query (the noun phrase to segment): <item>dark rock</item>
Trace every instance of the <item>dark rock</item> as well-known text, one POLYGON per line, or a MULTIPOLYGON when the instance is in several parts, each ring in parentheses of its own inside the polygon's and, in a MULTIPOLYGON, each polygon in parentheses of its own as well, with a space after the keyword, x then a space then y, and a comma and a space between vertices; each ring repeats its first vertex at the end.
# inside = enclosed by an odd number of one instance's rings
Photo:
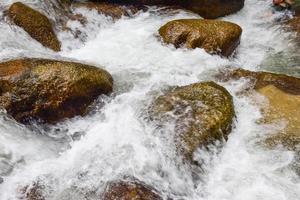
POLYGON ((84 114, 90 103, 101 94, 109 94, 112 90, 113 81, 110 74, 104 70, 91 66, 78 63, 41 59, 21 59, 0 63, 0 105, 6 109, 8 113, 18 121, 24 123, 28 123, 31 119, 38 120, 49 123, 54 123, 62 119, 84 114))
POLYGON ((118 181, 120 182, 115 182, 109 183, 105 190, 101 199, 104 200, 155 200, 162 200, 162 199, 155 190, 151 187, 146 185, 145 184, 138 181, 118 181))
POLYGON ((28 200, 45 200, 45 196, 44 198, 43 193, 44 187, 38 183, 33 183, 33 185, 29 186, 27 186, 21 189, 21 194, 24 195, 25 199, 28 200))
POLYGON ((204 18, 209 19, 214 19, 223 16, 231 14, 236 12, 243 8, 244 4, 244 0, 187 0, 185 1, 183 0, 183 7, 196 13, 197 13, 204 18))
MULTIPOLYGON (((243 8, 244 4, 244 0, 106 0, 107 2, 118 3, 127 4, 148 5, 152 5, 175 6, 181 6, 181 7, 189 10, 194 12, 198 14, 204 18, 207 18, 212 19, 231 14, 236 12, 243 8)), ((101 1, 99 0, 93 0, 96 1, 101 1)))

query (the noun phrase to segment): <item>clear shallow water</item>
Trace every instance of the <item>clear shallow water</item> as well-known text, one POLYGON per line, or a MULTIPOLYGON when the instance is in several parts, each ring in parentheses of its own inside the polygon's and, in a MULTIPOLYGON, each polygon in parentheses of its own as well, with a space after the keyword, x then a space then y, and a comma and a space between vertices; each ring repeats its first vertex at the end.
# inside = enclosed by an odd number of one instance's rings
MULTIPOLYGON (((210 80, 213 73, 226 66, 234 66, 252 70, 266 69, 263 64, 271 59, 282 52, 286 52, 292 44, 289 40, 292 36, 283 32, 275 22, 280 13, 272 13, 269 1, 246 0, 244 9, 239 12, 224 19, 237 23, 243 28, 243 35, 235 56, 228 59, 210 55, 199 49, 192 50, 178 49, 162 44, 157 35, 158 28, 166 22, 173 19, 198 17, 190 13, 182 12, 172 15, 162 14, 155 8, 136 14, 133 18, 124 17, 116 22, 95 12, 79 9, 75 12, 84 14, 88 20, 88 24, 84 26, 76 22, 69 21, 68 25, 73 31, 80 30, 80 36, 77 40, 69 33, 58 30, 58 36, 62 43, 63 52, 55 53, 46 49, 31 38, 21 29, 9 24, 4 20, 0 20, 0 59, 4 60, 20 57, 40 57, 75 60, 92 64, 106 69, 113 75, 115 82, 115 93, 110 97, 100 97, 93 107, 93 112, 88 116, 67 120, 55 126, 45 127, 37 126, 33 128, 21 126, 6 117, 5 112, 0 115, 0 175, 5 180, 0 186, 0 200, 17 199, 20 188, 37 181, 45 185, 46 196, 50 199, 62 200, 67 199, 82 200, 87 193, 91 199, 99 199, 106 182, 128 176, 133 176, 158 189, 165 197, 169 196, 175 199, 220 200, 297 200, 300 195, 300 180, 288 167, 292 161, 294 154, 279 147, 274 150, 267 150, 258 145, 259 138, 279 128, 272 125, 259 125, 255 123, 261 116, 258 105, 265 100, 258 96, 251 99, 236 95, 248 83, 243 81, 220 83, 233 94, 236 113, 235 127, 223 148, 212 147, 210 152, 199 150, 195 155, 202 164, 202 169, 195 169, 183 164, 174 152, 172 122, 161 130, 147 120, 146 109, 153 99, 169 86, 184 85, 205 80, 210 80)), ((39 1, 26 0, 31 6, 44 10, 39 1)), ((1 11, 13 1, 4 0, 0 5, 1 11)), ((50 8, 48 15, 53 19, 50 8)), ((290 67, 289 70, 298 70, 290 67)))

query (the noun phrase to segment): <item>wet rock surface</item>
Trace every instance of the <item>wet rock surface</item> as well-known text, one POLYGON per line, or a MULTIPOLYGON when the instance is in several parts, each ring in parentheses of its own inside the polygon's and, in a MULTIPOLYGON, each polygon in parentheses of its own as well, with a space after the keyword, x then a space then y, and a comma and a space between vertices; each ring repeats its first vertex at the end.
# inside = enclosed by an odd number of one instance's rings
POLYGON ((30 186, 27 186, 23 188, 22 188, 20 192, 25 199, 26 200, 46 200, 46 199, 43 194, 44 187, 38 183, 34 183, 30 186))
POLYGON ((233 23, 228 22, 224 21, 214 20, 190 19, 182 19, 180 20, 176 20, 169 22, 160 28, 159 32, 164 42, 173 44, 177 47, 183 46, 191 49, 198 48, 203 48, 209 53, 213 54, 217 53, 226 56, 230 56, 238 45, 240 41, 240 37, 242 33, 241 27, 233 23))
POLYGON ((273 146, 280 144, 291 150, 297 150, 297 147, 300 143, 300 118, 299 120, 300 112, 300 79, 295 77, 289 76, 282 74, 278 74, 267 72, 253 72, 241 69, 237 69, 229 72, 224 76, 222 76, 223 80, 246 78, 252 81, 253 87, 256 91, 268 99, 268 104, 262 109, 264 116, 264 123, 274 123, 285 122, 286 124, 285 128, 281 131, 274 135, 269 137, 266 141, 268 145, 273 146))
POLYGON ((157 98, 155 101, 151 110, 153 114, 158 120, 163 122, 167 117, 175 118, 176 143, 178 151, 187 159, 192 160, 193 154, 198 147, 205 146, 212 144, 218 140, 227 139, 228 134, 230 133, 234 115, 234 108, 232 98, 228 91, 221 86, 213 82, 204 82, 192 84, 187 86, 179 87, 168 93, 157 98))
POLYGON ((260 106, 263 116, 261 120, 257 123, 279 125, 282 127, 263 138, 262 145, 268 148, 274 149, 279 146, 282 146, 286 149, 294 152, 295 153, 293 161, 286 167, 293 169, 298 176, 300 176, 300 120, 300 79, 295 77, 267 72, 254 72, 241 69, 234 70, 224 73, 219 78, 225 80, 246 78, 246 79, 250 80, 250 88, 247 88, 248 92, 253 89, 261 95, 265 97, 268 102, 260 106))
MULTIPOLYGON (((108 2, 112 2, 126 4, 150 5, 176 6, 181 6, 181 7, 189 10, 194 12, 198 14, 204 18, 207 18, 212 19, 231 14, 236 12, 243 8, 244 4, 244 0, 105 0, 108 2)), ((96 1, 100 1, 98 0, 93 0, 96 1)))
POLYGON ((54 32, 53 29, 52 25, 50 21, 46 16, 39 12, 20 2, 16 2, 9 7, 8 14, 9 18, 18 26, 22 28, 33 38, 39 42, 44 46, 49 48, 55 51, 60 51, 61 45, 54 32))
POLYGON ((133 14, 138 12, 140 9, 140 8, 132 6, 124 6, 112 3, 102 2, 88 2, 82 3, 78 2, 78 3, 71 4, 73 8, 85 8, 98 11, 99 14, 104 14, 104 15, 112 17, 114 19, 119 19, 123 16, 129 16, 133 14))
POLYGON ((78 63, 41 59, 21 59, 0 63, 0 105, 5 108, 8 114, 18 121, 26 124, 32 120, 38 120, 42 122, 54 123, 62 119, 84 114, 90 103, 101 94, 109 94, 112 90, 113 81, 110 74, 104 70, 91 66, 78 63))
POLYGON ((101 198, 103 200, 115 200, 119 199, 126 200, 162 200, 162 199, 158 194, 152 187, 148 186, 141 182, 134 180, 136 181, 124 181, 112 182, 108 184, 101 198))

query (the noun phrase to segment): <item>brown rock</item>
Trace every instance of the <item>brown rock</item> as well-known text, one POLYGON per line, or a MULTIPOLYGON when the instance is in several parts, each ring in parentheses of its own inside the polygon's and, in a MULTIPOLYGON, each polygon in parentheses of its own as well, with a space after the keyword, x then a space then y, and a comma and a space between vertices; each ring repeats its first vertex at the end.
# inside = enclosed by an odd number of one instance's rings
MULTIPOLYGON (((189 10, 194 12, 198 14, 204 18, 212 19, 231 14, 236 12, 243 8, 244 4, 244 0, 106 0, 106 2, 112 2, 126 4, 148 5, 152 5, 175 6, 181 6, 181 7, 189 10)), ((96 1, 104 1, 102 0, 93 0, 96 1)))
POLYGON ((57 38, 53 30, 52 25, 48 18, 44 15, 20 2, 16 2, 10 6, 9 11, 8 9, 8 14, 10 18, 16 25, 21 27, 22 28, 33 38, 38 41, 43 45, 55 51, 60 51, 60 43, 57 38))
POLYGON ((88 2, 84 3, 75 3, 71 5, 75 8, 82 8, 93 9, 97 11, 101 14, 112 17, 114 19, 119 19, 123 16, 130 16, 130 15, 138 12, 139 10, 139 8, 138 7, 128 6, 122 6, 117 4, 102 2, 92 3, 94 2, 88 2))
POLYGON ((18 121, 24 123, 28 123, 31 119, 38 120, 49 123, 53 123, 62 119, 84 114, 89 104, 98 96, 102 94, 109 94, 112 90, 113 81, 110 74, 104 70, 91 66, 77 63, 42 59, 21 59, 0 63, 0 105, 6 109, 8 113, 18 121))
POLYGON ((222 76, 223 80, 246 78, 252 80, 255 90, 259 93, 264 96, 268 99, 268 104, 262 109, 264 116, 264 123, 275 123, 284 120, 287 124, 285 129, 274 135, 270 137, 266 140, 268 145, 273 146, 281 144, 291 150, 295 150, 300 143, 300 84, 300 79, 293 77, 281 74, 277 74, 268 72, 253 72, 241 69, 231 71, 225 75, 222 76))
POLYGON ((192 49, 197 48, 203 48, 209 53, 219 53, 225 56, 230 56, 240 42, 240 37, 243 30, 236 24, 224 21, 214 20, 190 19, 182 19, 178 20, 171 21, 166 24, 159 29, 159 33, 165 42, 173 44, 177 47, 184 46, 192 49))
POLYGON ((300 17, 298 16, 299 17, 295 17, 291 19, 287 22, 288 27, 293 31, 297 33, 298 36, 300 36, 300 17))
POLYGON ((214 19, 223 16, 231 14, 236 12, 243 8, 244 4, 244 0, 188 0, 184 1, 183 6, 187 9, 199 14, 201 16, 206 19, 214 19))
POLYGON ((44 188, 44 187, 37 182, 35 183, 33 183, 31 187, 27 186, 21 189, 20 193, 25 196, 23 197, 27 200, 45 200, 45 196, 44 198, 42 190, 43 192, 44 188))
POLYGON ((227 139, 228 134, 230 133, 234 115, 234 107, 231 95, 229 93, 225 88, 213 82, 204 82, 192 84, 187 86, 179 87, 168 93, 157 98, 151 109, 152 115, 160 121, 164 122, 167 117, 171 116, 171 119, 175 120, 176 143, 179 152, 185 156, 188 160, 192 160, 193 154, 198 147, 205 146, 213 143, 217 140, 227 139))
POLYGON ((154 189, 140 182, 136 181, 118 181, 120 182, 115 182, 109 183, 101 199, 106 200, 162 200, 162 199, 154 189))

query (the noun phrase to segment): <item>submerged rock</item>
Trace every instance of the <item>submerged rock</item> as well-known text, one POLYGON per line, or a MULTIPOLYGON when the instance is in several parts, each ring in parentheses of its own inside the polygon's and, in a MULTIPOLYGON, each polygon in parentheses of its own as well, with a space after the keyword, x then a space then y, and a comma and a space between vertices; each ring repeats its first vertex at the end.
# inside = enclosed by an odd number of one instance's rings
POLYGON ((128 6, 123 6, 116 4, 112 3, 100 2, 92 3, 94 2, 87 2, 83 3, 75 3, 71 5, 75 8, 85 8, 98 11, 98 13, 106 15, 111 17, 114 19, 119 19, 123 16, 130 16, 130 15, 138 12, 139 11, 138 7, 128 6))
POLYGON ((298 145, 300 144, 300 87, 300 79, 293 77, 281 74, 277 74, 268 72, 253 72, 241 69, 231 71, 224 76, 223 75, 223 80, 234 79, 247 78, 253 81, 254 89, 263 96, 267 98, 268 104, 263 108, 264 120, 265 123, 275 123, 282 120, 287 123, 285 129, 276 134, 269 137, 266 141, 269 146, 274 146, 280 144, 291 150, 296 150, 298 145))
POLYGON ((28 123, 31 119, 49 123, 54 123, 62 119, 84 114, 90 103, 101 94, 109 94, 112 90, 113 81, 110 74, 104 70, 91 66, 78 63, 43 59, 21 59, 0 63, 0 105, 6 109, 8 114, 20 122, 24 123, 28 123))
POLYGON ((297 33, 298 39, 300 35, 300 16, 297 16, 293 18, 289 20, 288 20, 287 24, 291 31, 293 31, 297 33))
MULTIPOLYGON (((153 5, 176 6, 181 6, 181 7, 189 10, 194 12, 198 14, 204 18, 209 18, 211 19, 223 16, 234 13, 238 11, 243 8, 244 4, 244 0, 104 0, 107 2, 111 2, 127 4, 149 5, 153 5)), ((99 0, 92 0, 95 1, 101 1, 99 0)))
POLYGON ((215 20, 191 19, 182 19, 178 20, 170 21, 159 29, 159 33, 165 42, 173 44, 177 47, 184 46, 192 49, 197 48, 204 48, 207 52, 212 54, 217 53, 227 56, 231 55, 240 42, 240 38, 242 31, 241 27, 236 24, 230 22, 215 20))
POLYGON ((115 182, 109 183, 104 192, 101 199, 104 200, 155 200, 162 200, 162 199, 158 194, 152 187, 148 186, 141 182, 137 181, 118 181, 120 182, 115 182))
POLYGON ((45 198, 43 194, 44 187, 37 182, 35 184, 34 182, 31 186, 27 186, 21 189, 21 194, 25 196, 23 197, 27 200, 45 200, 45 198))
POLYGON ((226 89, 219 85, 213 82, 201 82, 177 88, 170 92, 157 98, 154 103, 151 111, 155 117, 160 121, 164 120, 166 116, 175 116, 175 123, 176 125, 175 130, 177 135, 176 138, 177 147, 178 151, 184 155, 187 159, 192 160, 193 154, 196 149, 201 146, 206 146, 213 143, 217 140, 227 139, 228 134, 230 133, 234 115, 234 107, 232 97, 226 89))
POLYGON ((18 26, 22 28, 33 38, 39 42, 44 46, 49 48, 55 51, 60 51, 60 47, 61 47, 60 43, 55 34, 51 23, 47 17, 39 12, 35 10, 20 2, 16 2, 10 6, 9 11, 8 9, 8 14, 11 20, 18 26))

